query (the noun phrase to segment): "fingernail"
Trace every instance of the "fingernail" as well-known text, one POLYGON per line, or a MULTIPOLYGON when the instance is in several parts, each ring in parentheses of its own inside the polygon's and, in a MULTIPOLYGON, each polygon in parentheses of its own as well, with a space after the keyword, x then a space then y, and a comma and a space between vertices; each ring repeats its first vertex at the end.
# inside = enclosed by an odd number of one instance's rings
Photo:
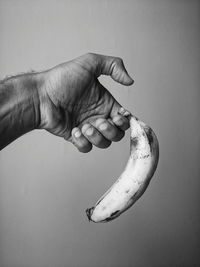
POLYGON ((78 129, 74 134, 75 137, 78 138, 81 136, 81 133, 78 129))
POLYGON ((102 123, 99 127, 99 129, 103 131, 107 129, 107 124, 106 123, 102 123))
POLYGON ((129 111, 125 111, 123 115, 125 116, 129 116, 130 114, 130 112, 129 111))
POLYGON ((91 136, 92 135, 94 131, 93 128, 89 128, 86 132, 86 135, 91 136))
POLYGON ((122 107, 121 107, 118 112, 120 114, 123 116, 129 116, 130 114, 130 112, 126 110, 122 107))
POLYGON ((122 107, 121 107, 118 112, 118 113, 122 115, 125 111, 126 110, 122 107))

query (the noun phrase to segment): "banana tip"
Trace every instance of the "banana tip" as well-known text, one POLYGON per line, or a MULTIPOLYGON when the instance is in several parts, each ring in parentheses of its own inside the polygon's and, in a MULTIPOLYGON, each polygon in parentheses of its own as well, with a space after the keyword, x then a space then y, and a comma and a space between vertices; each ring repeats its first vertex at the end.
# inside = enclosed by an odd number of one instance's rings
POLYGON ((94 207, 90 208, 87 208, 86 210, 86 214, 88 218, 89 222, 93 220, 91 218, 94 208, 94 207))

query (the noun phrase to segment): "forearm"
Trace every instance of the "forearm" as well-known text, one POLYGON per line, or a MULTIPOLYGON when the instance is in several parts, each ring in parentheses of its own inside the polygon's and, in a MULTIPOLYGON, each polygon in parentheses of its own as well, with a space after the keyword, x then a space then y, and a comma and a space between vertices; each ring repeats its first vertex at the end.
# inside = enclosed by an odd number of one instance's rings
POLYGON ((20 75, 0 81, 0 150, 20 136, 32 130, 37 128, 40 122, 39 105, 38 89, 39 85, 38 78, 37 74, 31 73, 27 74, 20 75))

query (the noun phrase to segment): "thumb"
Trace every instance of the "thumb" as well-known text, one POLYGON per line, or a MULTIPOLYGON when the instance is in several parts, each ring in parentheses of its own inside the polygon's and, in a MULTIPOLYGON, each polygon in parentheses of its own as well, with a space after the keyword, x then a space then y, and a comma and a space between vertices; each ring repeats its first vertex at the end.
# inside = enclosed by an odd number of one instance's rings
POLYGON ((125 67, 122 59, 118 57, 114 57, 101 55, 97 55, 99 58, 99 60, 97 61, 100 66, 97 67, 98 70, 100 70, 100 75, 102 74, 106 75, 110 75, 113 80, 124 85, 130 85, 134 83, 134 81, 130 76, 127 71, 125 67))
POLYGON ((127 116, 131 115, 131 112, 124 108, 114 97, 101 83, 97 80, 98 89, 105 94, 104 97, 105 98, 104 101, 106 107, 104 108, 108 108, 109 113, 108 116, 109 117, 112 119, 118 115, 120 115, 124 117, 129 117, 127 116))

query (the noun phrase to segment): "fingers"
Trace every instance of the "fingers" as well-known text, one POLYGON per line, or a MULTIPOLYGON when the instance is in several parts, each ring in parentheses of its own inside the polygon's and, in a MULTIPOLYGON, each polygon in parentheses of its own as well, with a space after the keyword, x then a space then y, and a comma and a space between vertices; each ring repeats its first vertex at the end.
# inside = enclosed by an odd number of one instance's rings
POLYGON ((97 70, 100 71, 99 75, 102 74, 106 75, 110 75, 112 79, 124 85, 130 85, 134 83, 134 81, 130 76, 127 71, 125 67, 122 59, 118 57, 114 57, 101 55, 96 55, 97 59, 98 57, 97 63, 98 61, 99 66, 97 66, 97 70))
POLYGON ((102 148, 106 148, 111 145, 111 141, 107 139, 92 125, 88 123, 84 125, 83 124, 82 131, 83 135, 87 138, 89 142, 90 142, 97 147, 102 148))
POLYGON ((130 127, 128 118, 125 117, 119 114, 120 115, 115 115, 112 120, 113 120, 114 124, 123 131, 125 131, 130 127))
POLYGON ((102 118, 98 118, 95 123, 96 127, 101 134, 107 139, 114 142, 119 141, 124 137, 124 131, 117 127, 116 126, 111 120, 107 120, 102 118))
POLYGON ((85 153, 89 152, 92 148, 92 145, 84 136, 78 127, 77 127, 73 128, 73 129, 71 133, 72 137, 72 143, 76 146, 79 151, 85 153))
POLYGON ((79 151, 85 153, 89 152, 92 148, 92 144, 93 145, 99 148, 106 148, 110 146, 111 142, 115 142, 119 141, 123 138, 125 134, 125 129, 126 131, 129 127, 129 120, 125 117, 119 114, 115 116, 114 115, 113 119, 109 119, 99 118, 91 124, 92 123, 87 123, 82 126, 81 130, 77 127, 73 128, 71 135, 72 135, 72 143, 77 147, 79 151))

